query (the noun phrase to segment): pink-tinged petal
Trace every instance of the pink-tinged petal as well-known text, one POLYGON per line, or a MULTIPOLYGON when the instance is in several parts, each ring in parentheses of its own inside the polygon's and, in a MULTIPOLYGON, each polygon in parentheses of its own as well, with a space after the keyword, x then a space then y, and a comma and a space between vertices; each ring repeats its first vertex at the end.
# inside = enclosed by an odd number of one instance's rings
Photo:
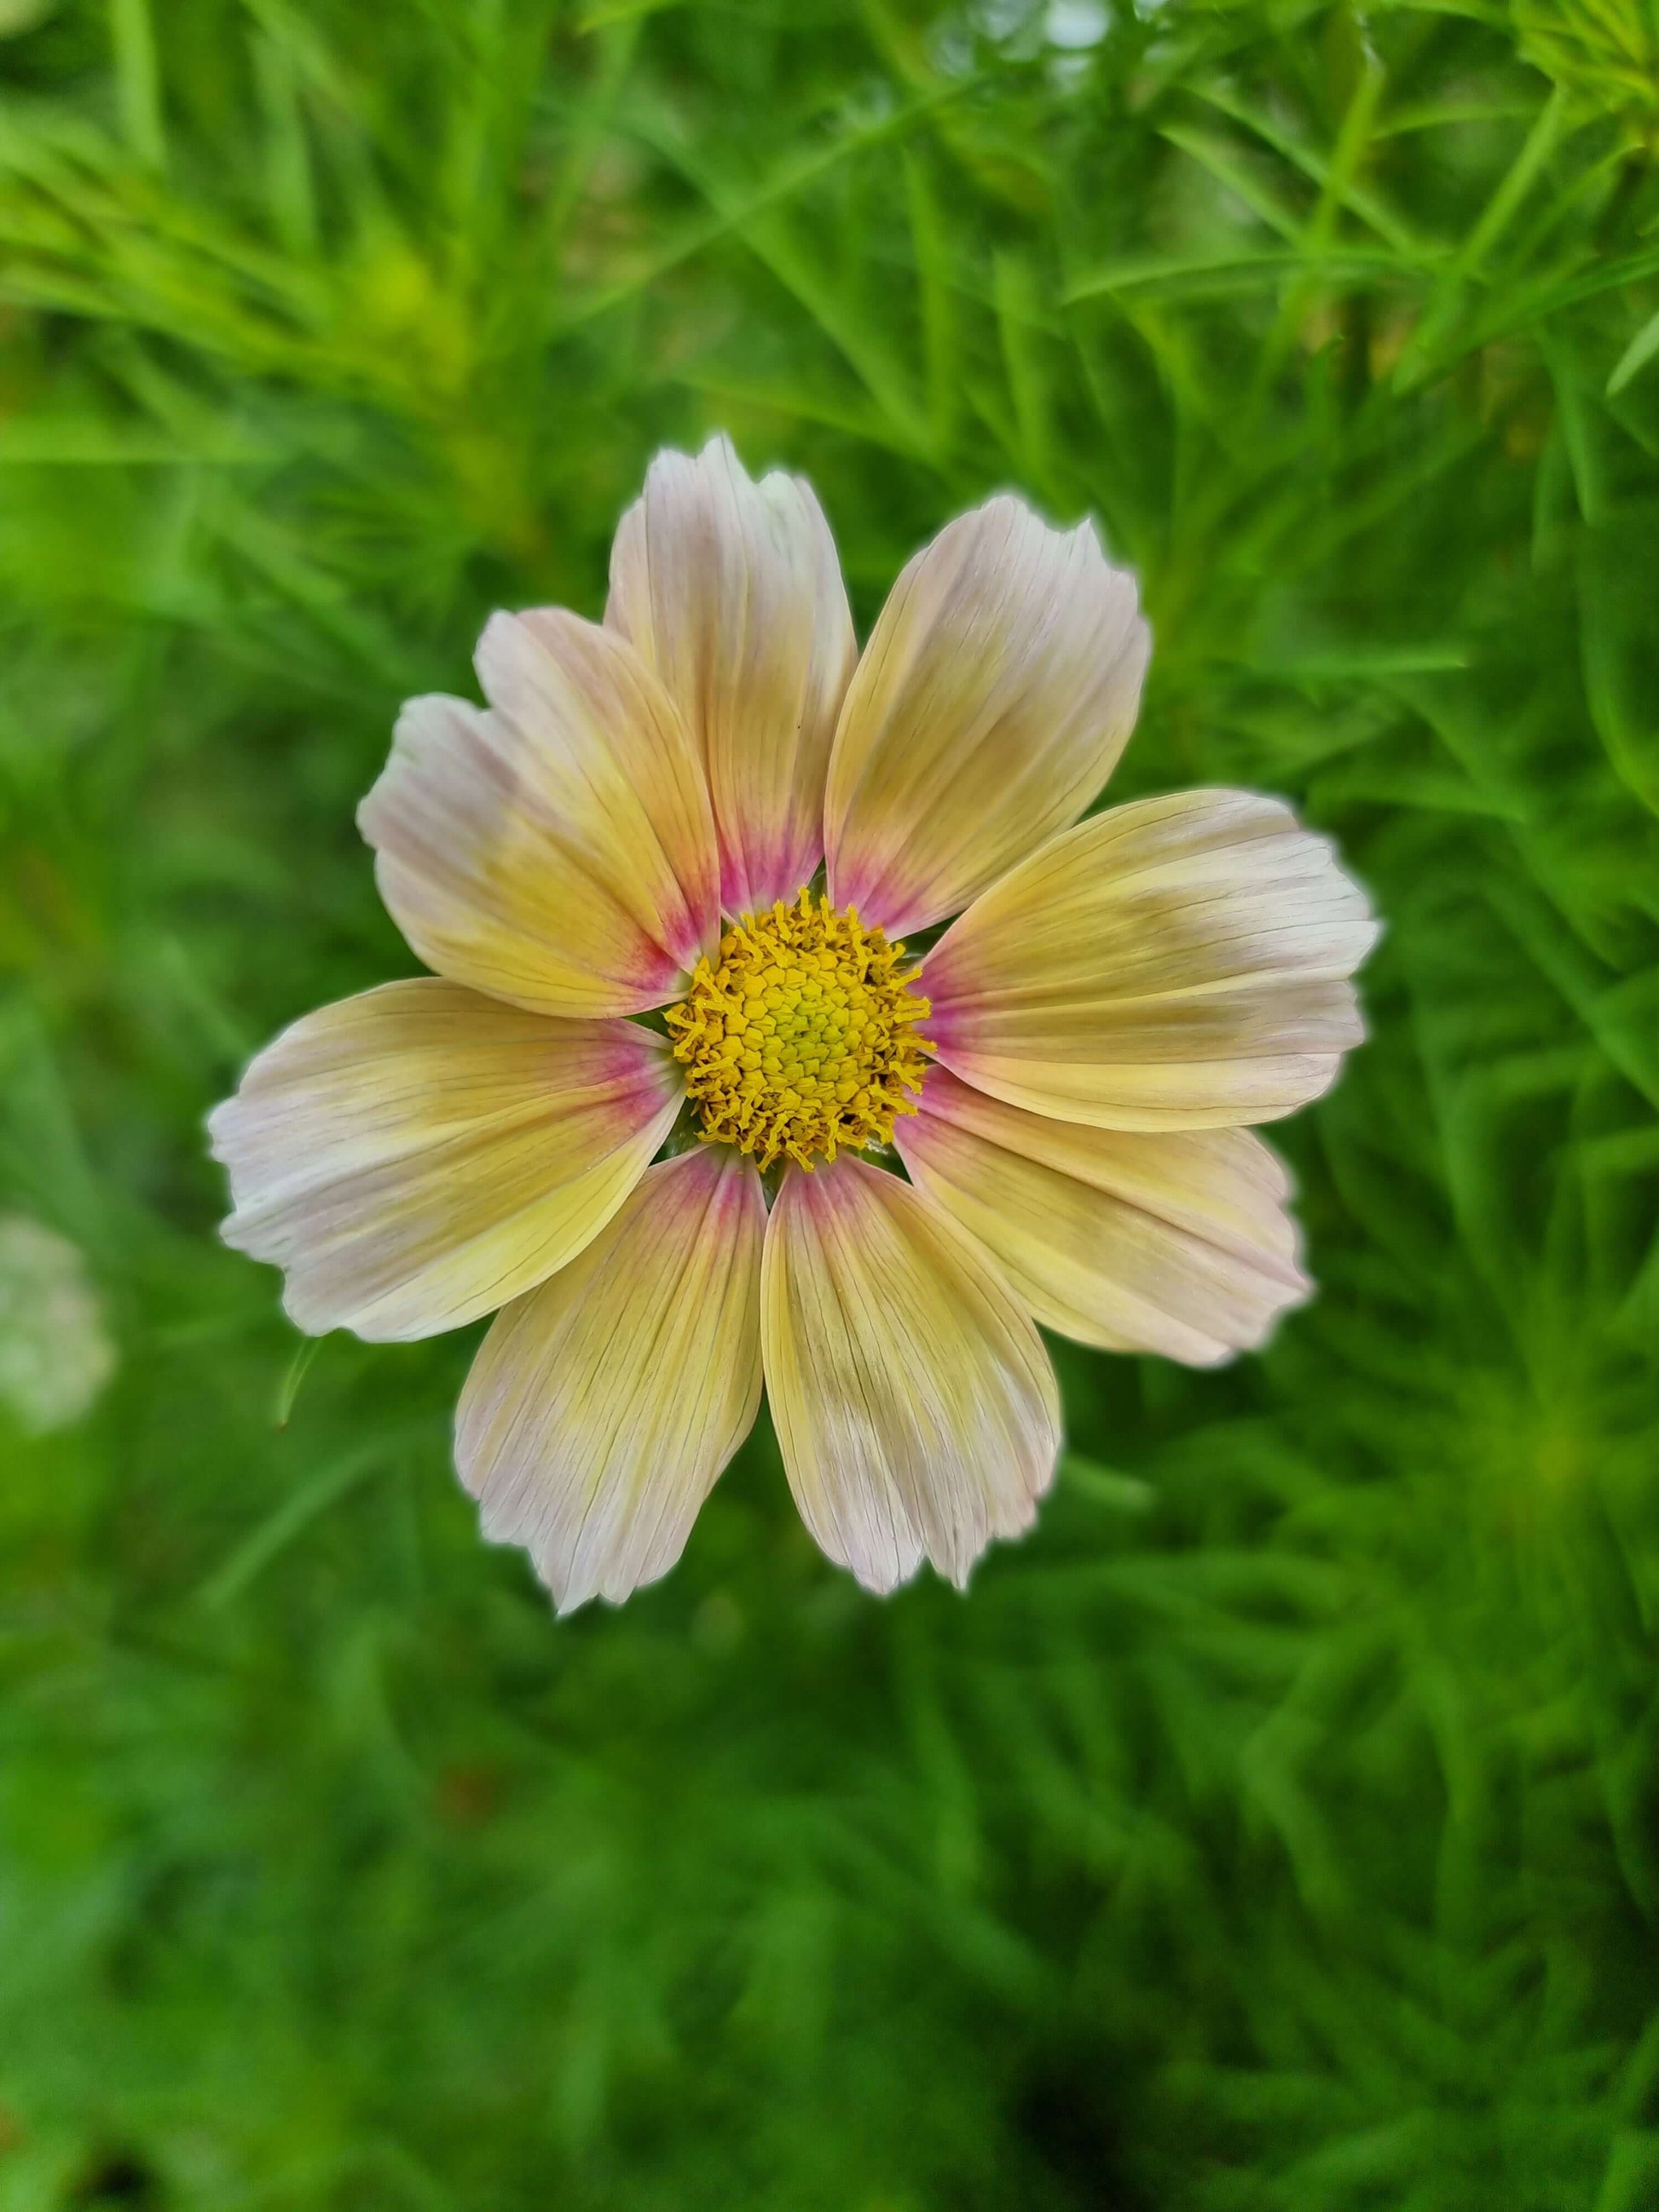
POLYGON ((549 1020, 434 977, 392 983, 304 1017, 255 1057, 235 1096, 216 1109, 209 1122, 215 1154, 228 1169, 235 1209, 222 1232, 230 1244, 286 1271, 285 1308, 297 1327, 314 1334, 344 1327, 373 1340, 416 1339, 458 1326, 517 1297, 572 1259, 622 1204, 671 1127, 683 1092, 664 1041, 629 1022, 549 1020))
POLYGON ((769 1222, 762 1285, 762 1336, 769 1403, 791 1487, 805 1524, 825 1553, 871 1589, 885 1592, 908 1578, 925 1556, 960 1586, 988 1540, 1024 1530, 1051 1479, 1060 1441, 1060 1406, 1051 1364, 1036 1329, 982 1250, 927 1198, 896 1177, 848 1156, 811 1175, 787 1173, 769 1222))
POLYGON ((456 1461, 466 1488, 479 1500, 485 1535, 526 1547, 562 1613, 600 1595, 614 1602, 666 1572, 678 1559, 704 1498, 753 1423, 762 1389, 758 1295, 767 1211, 754 1168, 728 1149, 703 1146, 648 1170, 622 1212, 569 1267, 500 1313, 478 1353, 459 1402, 456 1461))
POLYGON ((1115 767, 1133 724, 1151 645, 1132 574, 1109 565, 1090 523, 1065 534, 1048 526, 1018 499, 1004 494, 949 525, 902 572, 867 644, 846 697, 829 769, 824 831, 831 898, 895 934, 923 927, 963 908, 1034 846, 1077 818, 1115 767))
POLYGON ((896 1141, 914 1180, 989 1249, 1037 1321, 1066 1335, 1113 1350, 1152 1352, 1198 1366, 1217 1364, 1264 1340, 1280 1313, 1307 1297, 1312 1287, 1299 1267, 1297 1229, 1285 1207, 1291 1190, 1286 1170, 1264 1143, 1243 1128, 1133 1134, 1055 1121, 1003 1103, 934 1069, 915 1116, 896 1128, 896 1141))
POLYGON ((1203 791, 1113 808, 1057 836, 979 898, 927 955, 921 986, 933 1008, 927 1030, 943 1064, 983 1091, 1042 1115, 1127 1131, 1237 1126, 1279 1117, 1322 1093, 1335 1078, 1342 1053, 1364 1035, 1350 977, 1378 935, 1364 893, 1340 868, 1328 841, 1303 830, 1284 803, 1244 792, 1203 791))
POLYGON ((813 876, 822 856, 823 795, 831 738, 856 655, 855 638, 833 538, 815 495, 805 480, 774 471, 754 483, 726 438, 716 437, 697 458, 664 451, 651 464, 642 495, 623 518, 613 547, 606 623, 626 636, 675 702, 707 770, 720 846, 722 904, 734 915, 791 899, 813 876))
POLYGON ((667 1002, 718 934, 718 863, 702 773, 672 702, 622 638, 556 609, 493 617, 481 641, 477 663, 491 711, 441 696, 414 700, 403 709, 388 764, 358 811, 386 903, 417 955, 447 978, 542 1013, 567 1017, 624 1014, 667 1002))

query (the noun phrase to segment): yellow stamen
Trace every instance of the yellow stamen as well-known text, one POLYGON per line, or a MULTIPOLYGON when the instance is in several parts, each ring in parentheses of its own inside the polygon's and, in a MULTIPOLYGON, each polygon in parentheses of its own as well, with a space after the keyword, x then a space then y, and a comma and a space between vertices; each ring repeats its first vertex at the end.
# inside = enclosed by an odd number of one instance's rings
POLYGON ((813 1157, 888 1141, 896 1117, 914 1113, 933 1045, 912 1032, 930 1011, 929 1001, 908 991, 921 969, 902 971, 903 944, 889 945, 880 928, 865 928, 853 908, 839 912, 804 888, 793 908, 782 903, 731 925, 721 939, 718 964, 699 960, 688 998, 665 1014, 676 1056, 687 1068, 687 1090, 701 1112, 703 1135, 757 1156, 764 1169, 786 1155, 810 1171, 813 1157))

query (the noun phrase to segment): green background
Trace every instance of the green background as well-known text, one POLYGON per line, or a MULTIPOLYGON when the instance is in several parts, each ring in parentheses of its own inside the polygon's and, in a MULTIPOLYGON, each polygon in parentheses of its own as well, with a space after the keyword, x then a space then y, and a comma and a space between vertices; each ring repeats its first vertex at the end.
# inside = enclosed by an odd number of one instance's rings
POLYGON ((122 1366, 89 1418, 45 1439, 0 1431, 0 2212, 82 2208, 1066 2212, 1632 2212, 1659 2203, 1659 30, 1644 0, 1054 2, 272 0, 3 0, 0 53, 0 1200, 78 1244, 106 1303, 122 1366), (449 1413, 478 1331, 402 1348, 327 1339, 298 1387, 274 1275, 221 1249, 202 1115, 279 1024, 411 968, 351 823, 405 694, 470 687, 470 646, 495 605, 601 606, 609 533, 655 447, 717 428, 815 480, 866 628, 901 562, 951 514, 1010 483, 1062 520, 1089 510, 1143 578, 1157 650, 1119 797, 1215 781, 1281 792, 1339 842, 1388 925, 1361 982, 1372 1035, 1329 1097, 1275 1134, 1296 1167, 1319 1297, 1256 1357, 1214 1375, 1059 1347, 1072 1449, 1034 1536, 987 1559, 965 1600, 932 1579, 877 1603, 816 1556, 761 1432, 719 1486, 675 1574, 627 1606, 556 1621, 519 1556, 484 1547, 447 1466, 449 1413))

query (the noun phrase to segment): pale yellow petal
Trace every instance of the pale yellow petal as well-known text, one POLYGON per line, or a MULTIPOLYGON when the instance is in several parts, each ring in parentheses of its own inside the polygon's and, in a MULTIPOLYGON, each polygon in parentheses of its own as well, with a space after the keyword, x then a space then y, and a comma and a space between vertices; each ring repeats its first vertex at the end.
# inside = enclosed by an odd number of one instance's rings
POLYGON ((672 1124, 682 1090, 665 1042, 632 1023, 550 1020, 433 977, 387 985, 315 1012, 293 1025, 253 1060, 237 1093, 209 1117, 215 1155, 228 1166, 236 1209, 222 1230, 229 1243, 286 1271, 285 1307, 298 1328, 315 1334, 343 1326, 370 1340, 411 1340, 458 1326, 516 1297, 571 1260, 621 1205, 672 1124))
POLYGON ((895 1138, 912 1178, 990 1250, 1038 1322, 1066 1335, 1110 1349, 1152 1352, 1193 1364, 1211 1365, 1263 1341, 1280 1313, 1305 1298, 1311 1287, 1298 1265, 1297 1231, 1286 1209, 1290 1178, 1274 1154, 1248 1130, 1234 1128, 1150 1133, 1118 1132, 1055 1121, 998 1102, 936 1068, 929 1076, 918 1115, 898 1124, 895 1138))
POLYGON ((1126 1131, 1242 1125, 1287 1115, 1330 1085, 1344 1051, 1364 1037, 1351 976, 1378 934, 1363 892, 1339 867, 1328 841, 1303 830, 1283 802, 1243 792, 1203 791, 1113 808, 1055 837, 974 903, 927 957, 921 985, 933 1008, 927 1027, 943 1063, 984 1091, 1040 1113, 1126 1131))
POLYGON ((924 1556, 961 1586, 988 1540, 1025 1529, 1051 1478, 1060 1440, 1060 1408, 1052 1367, 1034 1326, 982 1251, 939 1207, 898 1177, 846 1156, 830 1167, 787 1173, 769 1219, 763 1278, 762 1323, 769 1399, 789 1481, 804 1521, 824 1552, 873 1590, 888 1591, 912 1574, 924 1556))
POLYGON ((615 1602, 665 1573, 678 1560, 704 1498, 753 1423, 762 1389, 758 1289, 767 1212, 755 1169, 728 1149, 703 1146, 647 1170, 623 1209, 571 1266, 499 1315, 475 1360, 457 1413, 456 1460, 465 1486, 479 1501, 486 1535, 526 1547, 562 1612, 599 1595, 615 1602))
POLYGON ((824 830, 830 896, 893 934, 922 927, 960 909, 1042 840, 1075 820, 1108 778, 1132 730, 1151 644, 1132 574, 1109 565, 1090 523, 1065 534, 1048 526, 1018 499, 1004 494, 949 525, 902 572, 869 641, 847 695, 829 770, 824 830))
POLYGON ((703 776, 676 709, 623 639, 556 609, 493 617, 478 648, 478 666, 490 711, 441 696, 410 701, 400 716, 389 763, 358 811, 361 829, 377 853, 376 874, 386 905, 417 955, 445 976, 540 1012, 568 1017, 630 1013, 678 996, 684 974, 718 939, 718 863, 703 776))
POLYGON ((665 451, 651 463, 642 495, 623 518, 613 547, 606 623, 628 638, 675 702, 707 769, 720 852, 723 906, 734 915, 791 899, 812 878, 822 857, 823 793, 830 744, 857 647, 833 538, 815 495, 805 480, 775 471, 753 483, 726 437, 712 439, 697 458, 665 451))

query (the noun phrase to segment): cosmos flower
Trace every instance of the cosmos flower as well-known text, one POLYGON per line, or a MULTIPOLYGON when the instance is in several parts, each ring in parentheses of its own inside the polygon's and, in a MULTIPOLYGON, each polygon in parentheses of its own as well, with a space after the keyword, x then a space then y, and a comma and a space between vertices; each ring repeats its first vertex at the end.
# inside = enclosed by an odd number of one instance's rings
POLYGON ((287 1271, 286 1309, 301 1330, 414 1340, 495 1312, 458 1409, 456 1459, 490 1537, 525 1546, 562 1609, 627 1593, 666 1571, 767 1393, 790 1487, 818 1545, 872 1590, 889 1591, 927 1560, 961 1584, 986 1542, 1026 1528, 1057 1461, 1060 1406, 1039 1324, 1095 1346, 1210 1364, 1256 1344, 1306 1292, 1284 1168, 1246 1126, 1286 1115, 1324 1091, 1363 1030, 1349 979, 1376 934, 1364 897, 1280 801, 1230 789, 1147 799, 1082 817, 1129 738, 1150 648, 1132 576, 1108 563, 1090 524, 1060 533, 1006 495, 952 522, 906 567, 860 655, 830 528, 809 486, 780 473, 753 483, 720 438, 696 458, 662 453, 617 534, 604 624, 554 608, 493 617, 476 656, 486 708, 439 696, 410 702, 360 818, 388 908, 433 975, 386 985, 303 1018, 259 1054, 210 1126, 235 1197, 228 1241, 287 1271))
POLYGON ((79 1249, 56 1231, 22 1214, 0 1213, 0 1407, 26 1435, 41 1435, 74 1425, 89 1411, 113 1373, 117 1357, 100 1299, 79 1249))

